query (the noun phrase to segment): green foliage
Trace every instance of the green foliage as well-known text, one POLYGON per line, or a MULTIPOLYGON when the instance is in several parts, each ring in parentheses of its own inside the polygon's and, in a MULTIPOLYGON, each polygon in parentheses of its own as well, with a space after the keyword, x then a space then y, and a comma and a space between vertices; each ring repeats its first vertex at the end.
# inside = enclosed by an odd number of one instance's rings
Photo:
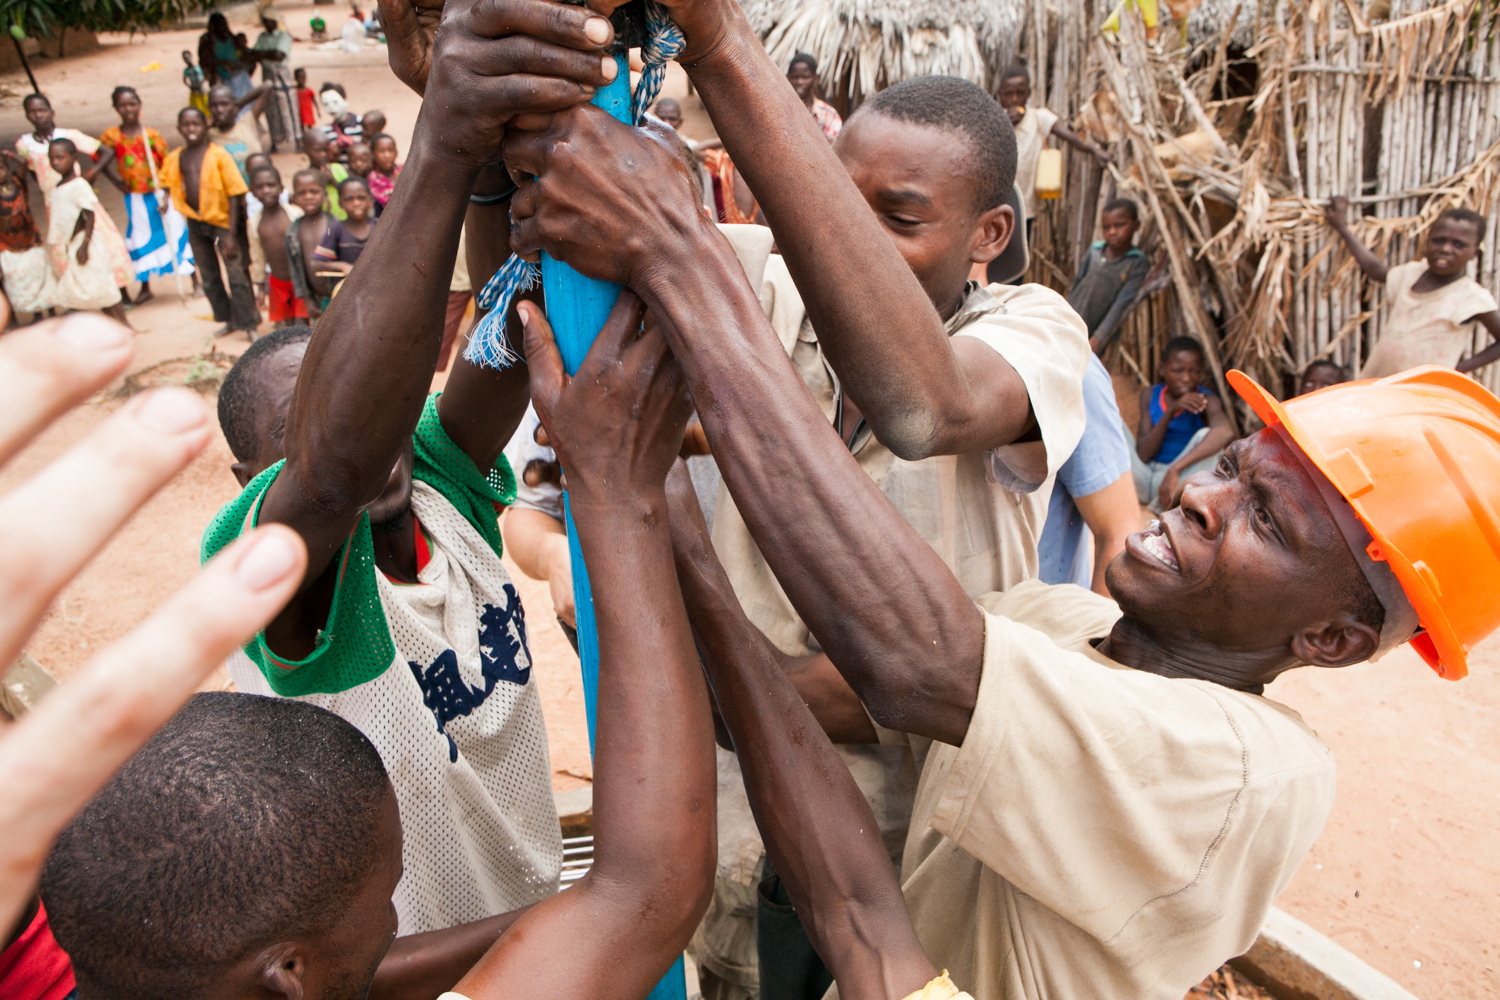
POLYGON ((76 0, 0 0, 0 24, 17 27, 32 37, 55 35, 65 28, 80 28, 96 31, 121 31, 161 27, 212 5, 212 0, 76 0))

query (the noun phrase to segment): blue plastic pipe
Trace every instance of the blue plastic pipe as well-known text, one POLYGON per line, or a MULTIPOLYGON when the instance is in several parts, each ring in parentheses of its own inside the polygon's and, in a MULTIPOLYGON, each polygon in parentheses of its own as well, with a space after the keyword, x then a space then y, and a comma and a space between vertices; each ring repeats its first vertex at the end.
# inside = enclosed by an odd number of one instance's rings
MULTIPOLYGON (((576 373, 613 307, 621 286, 589 278, 543 253, 540 265, 547 312, 566 371, 571 375, 576 373)), ((569 505, 566 514, 575 599, 576 623, 591 751, 594 747, 596 725, 599 654, 596 621, 588 573, 578 542, 569 505)), ((593 102, 619 120, 630 123, 631 94, 628 62, 622 54, 616 56, 619 73, 612 83, 598 92, 593 102)), ((649 995, 648 1000, 686 1000, 684 961, 680 955, 673 967, 649 995)))

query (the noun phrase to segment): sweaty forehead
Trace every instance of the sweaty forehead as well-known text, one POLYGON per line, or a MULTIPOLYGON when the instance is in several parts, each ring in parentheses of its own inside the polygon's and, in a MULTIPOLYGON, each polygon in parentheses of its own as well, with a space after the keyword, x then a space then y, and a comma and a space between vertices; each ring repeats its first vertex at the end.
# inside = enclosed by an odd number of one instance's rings
POLYGON ((977 159, 968 136, 959 130, 921 124, 891 117, 875 111, 867 111, 851 118, 839 135, 834 148, 840 160, 866 196, 886 191, 909 191, 921 193, 934 201, 945 195, 970 199, 973 182, 980 181, 977 159))

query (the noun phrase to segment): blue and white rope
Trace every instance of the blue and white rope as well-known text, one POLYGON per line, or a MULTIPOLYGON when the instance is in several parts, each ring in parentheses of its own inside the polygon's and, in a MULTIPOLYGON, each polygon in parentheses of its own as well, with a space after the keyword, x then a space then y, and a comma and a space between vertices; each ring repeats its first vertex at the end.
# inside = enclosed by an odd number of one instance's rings
MULTIPOLYGON (((472 330, 464 356, 471 363, 490 368, 505 368, 519 360, 505 333, 505 318, 516 293, 534 288, 540 277, 540 268, 513 254, 481 289, 476 301, 477 309, 488 310, 472 330)), ((632 120, 638 127, 659 93, 665 77, 665 64, 680 53, 685 45, 685 39, 680 30, 671 20, 665 8, 655 0, 645 0, 648 32, 648 39, 642 50, 643 71, 632 96, 631 109, 632 120)))

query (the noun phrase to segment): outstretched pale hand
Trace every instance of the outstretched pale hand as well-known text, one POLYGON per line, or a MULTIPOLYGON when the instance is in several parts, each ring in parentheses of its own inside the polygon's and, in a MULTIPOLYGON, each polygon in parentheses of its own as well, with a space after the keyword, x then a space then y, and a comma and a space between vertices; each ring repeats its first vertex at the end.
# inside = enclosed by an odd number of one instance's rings
MULTIPOLYGON (((0 798, 0 929, 11 926, 30 897, 55 836, 123 763, 174 714, 223 658, 261 629, 291 596, 302 576, 307 554, 300 538, 286 527, 271 526, 254 531, 223 552, 133 631, 95 656, 0 738, 0 770, 7 790, 0 798)), ((13 663, 57 595, 142 505, 201 452, 213 434, 208 410, 193 392, 170 387, 135 397, 44 470, 0 496, 0 542, 8 556, 0 566, 0 669, 13 663)), ((0 463, 8 462, 51 423, 123 372, 131 356, 130 330, 97 315, 78 314, 0 337, 0 463)))

